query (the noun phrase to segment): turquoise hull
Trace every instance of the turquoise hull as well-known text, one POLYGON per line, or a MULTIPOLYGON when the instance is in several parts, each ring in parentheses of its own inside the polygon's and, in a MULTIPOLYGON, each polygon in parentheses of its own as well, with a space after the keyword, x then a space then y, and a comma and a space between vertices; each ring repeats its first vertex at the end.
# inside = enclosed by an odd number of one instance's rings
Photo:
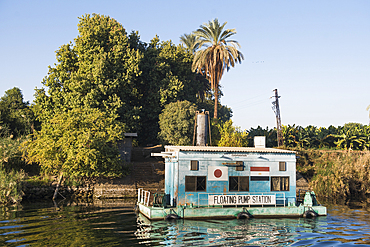
POLYGON ((137 203, 139 212, 140 212, 150 220, 164 220, 166 216, 171 214, 176 215, 180 218, 187 219, 203 219, 207 218, 218 219, 230 219, 237 218, 238 214, 242 212, 246 212, 253 217, 303 217, 304 213, 310 210, 316 212, 318 216, 323 216, 327 215, 326 207, 322 206, 306 206, 302 205, 298 206, 272 207, 202 207, 188 207, 184 206, 174 207, 157 207, 147 206, 139 202, 137 203))

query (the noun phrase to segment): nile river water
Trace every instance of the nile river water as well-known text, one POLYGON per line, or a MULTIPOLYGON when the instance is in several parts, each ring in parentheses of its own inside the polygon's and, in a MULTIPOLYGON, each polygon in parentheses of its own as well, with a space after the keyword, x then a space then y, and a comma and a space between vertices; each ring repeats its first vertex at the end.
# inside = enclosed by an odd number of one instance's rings
POLYGON ((328 209, 328 216, 312 219, 296 218, 233 220, 209 220, 203 221, 181 220, 174 222, 159 221, 151 222, 141 215, 136 215, 133 210, 133 202, 123 201, 102 201, 81 204, 62 202, 56 205, 51 202, 35 203, 24 203, 20 206, 14 207, 0 207, 0 246, 366 246, 370 245, 370 207, 358 205, 354 206, 327 205, 328 209))

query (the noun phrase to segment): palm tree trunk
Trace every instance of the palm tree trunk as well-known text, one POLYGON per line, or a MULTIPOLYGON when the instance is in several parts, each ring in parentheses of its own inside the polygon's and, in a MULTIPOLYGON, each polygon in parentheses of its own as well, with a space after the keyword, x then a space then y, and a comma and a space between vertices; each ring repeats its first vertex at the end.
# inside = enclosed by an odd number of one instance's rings
POLYGON ((217 119, 218 117, 218 87, 215 87, 214 94, 215 99, 214 114, 214 118, 217 119))

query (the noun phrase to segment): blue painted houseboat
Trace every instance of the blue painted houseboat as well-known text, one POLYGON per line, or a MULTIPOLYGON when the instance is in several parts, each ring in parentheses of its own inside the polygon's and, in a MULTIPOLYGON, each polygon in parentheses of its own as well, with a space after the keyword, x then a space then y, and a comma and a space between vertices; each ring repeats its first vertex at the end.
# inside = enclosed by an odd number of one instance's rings
POLYGON ((326 215, 326 207, 318 205, 314 191, 306 192, 302 200, 298 200, 296 194, 296 155, 294 151, 270 148, 265 148, 264 141, 257 138, 255 147, 224 147, 202 146, 166 146, 164 152, 152 154, 154 156, 162 156, 165 160, 165 194, 152 194, 139 188, 138 195, 138 210, 149 219, 157 220, 161 219, 182 218, 196 219, 205 218, 227 218, 272 217, 308 217, 322 215, 326 215))

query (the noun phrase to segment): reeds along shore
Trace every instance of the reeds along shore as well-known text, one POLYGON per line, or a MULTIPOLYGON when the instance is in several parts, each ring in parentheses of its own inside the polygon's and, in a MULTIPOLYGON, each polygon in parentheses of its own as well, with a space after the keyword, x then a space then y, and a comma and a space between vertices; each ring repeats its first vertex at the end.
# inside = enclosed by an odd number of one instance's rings
POLYGON ((370 195, 370 151, 355 151, 323 150, 296 150, 298 155, 297 164, 297 171, 309 180, 310 187, 321 197, 325 197, 329 199, 340 200, 346 200, 367 201, 370 195))

